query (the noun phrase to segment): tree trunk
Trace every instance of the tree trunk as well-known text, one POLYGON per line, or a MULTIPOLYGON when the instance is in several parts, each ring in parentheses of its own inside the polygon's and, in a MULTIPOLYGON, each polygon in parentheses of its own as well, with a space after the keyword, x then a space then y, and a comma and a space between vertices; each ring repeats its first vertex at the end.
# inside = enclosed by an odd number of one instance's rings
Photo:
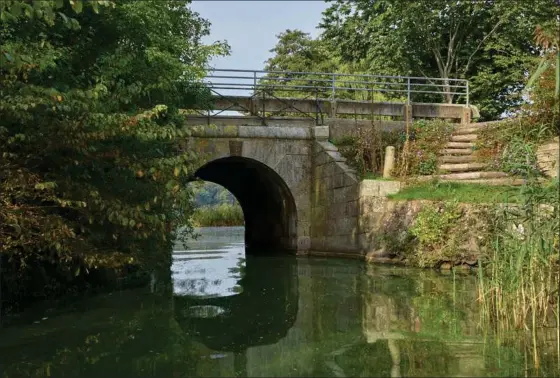
POLYGON ((445 77, 445 79, 443 82, 443 93, 444 101, 449 104, 451 104, 453 101, 453 94, 451 94, 452 90, 451 89, 449 81, 447 77, 445 77))

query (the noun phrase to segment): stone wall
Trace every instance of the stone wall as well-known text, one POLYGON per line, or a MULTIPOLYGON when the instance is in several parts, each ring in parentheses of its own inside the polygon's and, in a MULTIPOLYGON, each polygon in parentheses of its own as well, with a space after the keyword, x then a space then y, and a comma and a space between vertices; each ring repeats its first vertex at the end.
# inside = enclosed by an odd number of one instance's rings
POLYGON ((559 138, 557 137, 552 141, 542 145, 538 148, 536 153, 538 162, 539 168, 543 170, 546 175, 550 177, 558 177, 560 166, 560 159, 559 138))
POLYGON ((346 159, 342 157, 335 146, 325 140, 315 142, 313 146, 313 156, 311 204, 312 221, 311 228, 311 251, 316 254, 320 254, 326 252, 358 253, 357 243, 358 229, 358 194, 359 182, 354 171, 345 163, 346 159))
MULTIPOLYGON (((328 132, 328 127, 297 127, 283 128, 279 127, 229 126, 207 126, 205 127, 193 127, 192 136, 188 141, 187 148, 203 157, 200 166, 219 159, 236 156, 254 160, 263 164, 270 168, 284 181, 292 195, 297 214, 296 226, 297 238, 297 249, 301 251, 309 250, 310 243, 310 210, 311 172, 312 166, 311 155, 313 139, 322 130, 328 132)), ((263 183, 256 182, 252 185, 262 185, 263 183)), ((230 171, 230 176, 238 173, 230 171)))
POLYGON ((476 265, 481 249, 479 245, 481 240, 480 236, 486 226, 482 214, 486 211, 486 207, 482 205, 468 204, 462 203, 457 205, 461 215, 450 231, 448 240, 455 248, 430 251, 419 251, 418 246, 409 230, 424 207, 433 205, 443 211, 443 203, 425 200, 405 200, 397 201, 389 200, 386 196, 399 191, 402 183, 395 181, 364 180, 361 184, 359 194, 359 209, 360 213, 359 222, 359 247, 366 260, 370 262, 415 265, 419 265, 415 258, 415 254, 423 254, 423 259, 438 267, 449 267, 457 265, 466 266, 472 266, 476 265))
MULTIPOLYGON (((326 120, 326 124, 329 126, 330 140, 336 143, 348 137, 358 137, 358 128, 371 128, 372 124, 372 120, 355 119, 357 120, 351 119, 330 118, 326 120)), ((405 121, 382 121, 374 120, 373 124, 375 128, 383 132, 389 132, 397 130, 405 130, 405 121)))
POLYGON ((402 183, 397 181, 364 180, 360 183, 359 194, 359 231, 359 248, 364 253, 368 253, 380 249, 382 245, 383 220, 389 210, 390 203, 386 196, 397 192, 401 189, 402 183))

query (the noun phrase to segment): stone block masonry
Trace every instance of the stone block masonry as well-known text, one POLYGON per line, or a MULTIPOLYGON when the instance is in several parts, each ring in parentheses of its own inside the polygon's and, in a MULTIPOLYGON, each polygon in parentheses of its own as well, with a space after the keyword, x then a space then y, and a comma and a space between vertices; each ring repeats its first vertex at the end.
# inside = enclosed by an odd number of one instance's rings
POLYGON ((359 182, 354 171, 347 164, 334 145, 326 141, 316 141, 313 146, 312 169, 311 217, 313 221, 311 225, 311 245, 310 252, 322 254, 326 252, 358 254, 358 225, 359 221, 358 198, 359 182))

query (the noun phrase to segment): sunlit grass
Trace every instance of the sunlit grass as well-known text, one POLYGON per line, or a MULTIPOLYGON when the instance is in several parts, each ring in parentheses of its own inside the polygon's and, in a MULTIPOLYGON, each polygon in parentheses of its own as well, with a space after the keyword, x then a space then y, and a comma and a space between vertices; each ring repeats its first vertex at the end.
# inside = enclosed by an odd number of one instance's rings
POLYGON ((469 203, 515 203, 519 202, 519 187, 511 186, 493 186, 481 184, 444 182, 429 182, 427 183, 421 183, 405 187, 404 189, 395 194, 390 195, 389 198, 393 200, 423 200, 446 201, 453 201, 469 203))

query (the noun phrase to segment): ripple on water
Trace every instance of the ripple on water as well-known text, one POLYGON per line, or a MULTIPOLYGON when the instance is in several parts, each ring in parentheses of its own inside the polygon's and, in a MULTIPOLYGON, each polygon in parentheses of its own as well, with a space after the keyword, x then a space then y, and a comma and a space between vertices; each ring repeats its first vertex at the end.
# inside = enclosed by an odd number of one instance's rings
POLYGON ((173 253, 172 277, 174 284, 174 294, 188 296, 229 296, 238 294, 243 290, 237 282, 242 278, 241 272, 244 265, 245 249, 243 238, 243 228, 218 228, 198 229, 197 232, 202 236, 187 243, 187 248, 177 248, 173 253))

